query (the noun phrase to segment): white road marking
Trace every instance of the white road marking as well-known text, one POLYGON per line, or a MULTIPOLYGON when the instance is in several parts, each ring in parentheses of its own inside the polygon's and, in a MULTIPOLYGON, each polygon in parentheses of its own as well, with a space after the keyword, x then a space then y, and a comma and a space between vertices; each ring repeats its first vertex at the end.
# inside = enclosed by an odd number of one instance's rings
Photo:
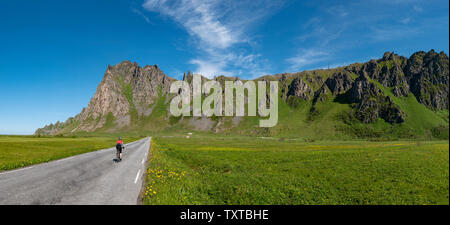
POLYGON ((34 167, 27 167, 25 168, 18 169, 16 170, 8 171, 0 173, 0 175, 7 174, 11 173, 25 170, 33 168, 34 167))
POLYGON ((143 164, 145 160, 145 158, 143 158, 141 162, 141 164, 143 164))
POLYGON ((136 184, 139 177, 140 172, 140 168, 136 176, 134 183, 136 184))

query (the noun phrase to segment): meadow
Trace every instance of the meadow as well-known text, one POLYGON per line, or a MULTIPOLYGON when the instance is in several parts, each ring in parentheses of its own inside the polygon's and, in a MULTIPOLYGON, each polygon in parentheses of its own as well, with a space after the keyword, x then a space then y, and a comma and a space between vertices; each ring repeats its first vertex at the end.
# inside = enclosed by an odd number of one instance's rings
POLYGON ((262 138, 220 135, 193 135, 188 139, 184 136, 165 136, 153 137, 144 190, 142 191, 143 204, 273 204, 279 205, 292 204, 348 204, 352 205, 367 204, 387 205, 394 204, 449 204, 449 141, 402 141, 380 142, 356 141, 324 141, 308 142, 304 140, 284 138, 262 138))
MULTIPOLYGON (((117 137, 115 136, 87 137, 48 137, 26 136, 4 136, 0 135, 0 171, 9 170, 34 164, 46 162, 76 155, 102 149, 113 147, 117 137)), ((124 138, 125 143, 127 143, 135 140, 138 138, 124 138)))

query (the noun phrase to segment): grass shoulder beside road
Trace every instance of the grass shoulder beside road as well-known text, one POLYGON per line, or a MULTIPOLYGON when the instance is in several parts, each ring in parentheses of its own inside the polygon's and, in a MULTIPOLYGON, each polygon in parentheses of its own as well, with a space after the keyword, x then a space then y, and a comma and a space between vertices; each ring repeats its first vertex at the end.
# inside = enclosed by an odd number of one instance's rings
MULTIPOLYGON (((114 147, 116 137, 52 137, 19 136, 0 136, 0 171, 9 170, 27 166, 59 159, 93 151, 114 147)), ((139 138, 128 138, 124 137, 124 142, 127 143, 137 140, 139 138)))
POLYGON ((293 139, 257 138, 217 136, 198 136, 194 135, 188 139, 184 137, 153 137, 150 159, 147 170, 143 204, 449 204, 449 141, 418 142, 414 141, 376 142, 355 141, 351 142, 318 142, 310 143, 293 139))

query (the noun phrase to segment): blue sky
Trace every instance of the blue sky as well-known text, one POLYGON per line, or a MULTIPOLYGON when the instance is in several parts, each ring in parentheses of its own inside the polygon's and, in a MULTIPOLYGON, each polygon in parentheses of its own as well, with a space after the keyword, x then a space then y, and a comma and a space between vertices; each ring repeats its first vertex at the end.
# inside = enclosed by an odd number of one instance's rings
POLYGON ((385 51, 394 51, 399 54, 409 56, 417 50, 432 50, 449 52, 449 3, 445 0, 419 1, 415 0, 313 1, 287 0, 183 0, 179 1, 159 0, 133 1, 126 0, 70 1, 43 0, 37 1, 1 1, 0 14, 0 69, 2 106, 0 112, 0 134, 32 134, 35 129, 58 120, 62 121, 80 112, 94 94, 108 64, 117 64, 124 60, 136 61, 141 65, 156 64, 168 75, 175 78, 181 78, 183 72, 189 70, 210 77, 221 74, 246 78, 254 78, 262 75, 338 66, 381 57, 385 51))

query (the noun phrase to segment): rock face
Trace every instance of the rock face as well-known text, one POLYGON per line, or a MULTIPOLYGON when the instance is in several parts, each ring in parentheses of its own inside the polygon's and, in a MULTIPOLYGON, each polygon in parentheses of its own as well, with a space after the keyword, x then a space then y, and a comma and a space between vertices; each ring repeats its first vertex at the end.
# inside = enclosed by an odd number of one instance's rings
POLYGON ((82 122, 78 129, 85 131, 91 131, 103 127, 106 121, 107 116, 110 112, 117 120, 119 127, 130 125, 131 116, 142 116, 146 111, 150 109, 149 105, 153 104, 158 95, 159 90, 163 94, 168 93, 170 85, 171 78, 167 77, 157 66, 147 66, 142 68, 136 63, 132 63, 129 61, 125 61, 115 66, 108 66, 104 76, 87 108, 80 113, 80 121, 100 120, 95 124, 90 122, 86 124, 82 122))
POLYGON ((363 73, 361 76, 356 79, 351 88, 348 92, 348 96, 351 102, 356 103, 354 112, 356 117, 363 122, 368 123, 375 122, 378 118, 382 118, 384 120, 389 123, 400 123, 404 122, 405 114, 401 111, 400 107, 396 105, 390 97, 384 95, 382 90, 375 84, 368 79, 363 73))
POLYGON ((295 96, 300 98, 304 100, 309 100, 311 99, 313 95, 313 91, 303 80, 299 78, 295 78, 289 86, 287 96, 295 96))
POLYGON ((409 93, 409 86, 407 77, 405 76, 404 69, 408 60, 406 57, 400 56, 394 53, 386 52, 382 58, 378 60, 372 60, 367 63, 365 63, 360 71, 358 71, 360 75, 362 74, 367 76, 374 80, 378 81, 379 83, 388 88, 394 88, 393 94, 397 97, 407 96, 409 93))
POLYGON ((35 134, 40 135, 52 135, 58 131, 63 128, 65 123, 63 123, 59 121, 58 121, 54 124, 50 124, 36 130, 35 134))
POLYGON ((405 70, 411 86, 411 92, 415 95, 419 102, 435 110, 449 109, 449 102, 448 98, 449 92, 449 57, 443 52, 438 54, 433 49, 427 53, 422 51, 413 54, 409 59, 405 70))
POLYGON ((405 57, 392 53, 388 52, 384 54, 383 58, 376 60, 372 60, 364 64, 360 70, 356 70, 357 73, 366 75, 372 79, 377 81, 384 86, 392 89, 393 94, 397 97, 407 96, 412 92, 419 102, 431 109, 436 110, 449 109, 449 103, 448 99, 449 89, 449 57, 443 52, 438 54, 433 49, 428 52, 419 51, 413 54, 409 59, 405 57))
POLYGON ((326 86, 328 85, 322 85, 320 89, 314 93, 314 97, 313 102, 314 104, 318 102, 318 101, 323 102, 327 100, 328 98, 328 94, 330 91, 330 89, 326 86))
POLYGON ((334 95, 342 93, 350 89, 352 86, 353 81, 351 77, 346 73, 340 73, 342 72, 335 74, 331 77, 327 79, 325 83, 329 89, 334 95))
POLYGON ((118 128, 130 125, 132 118, 148 114, 153 109, 150 107, 160 95, 168 94, 169 90, 170 84, 173 79, 167 76, 159 69, 157 65, 141 67, 136 63, 132 63, 128 60, 114 66, 108 66, 103 78, 97 88, 95 95, 90 101, 87 108, 83 109, 80 114, 69 120, 63 123, 52 124, 36 131, 36 134, 40 134, 44 135, 51 134, 55 134, 72 124, 77 122, 77 126, 66 132, 89 131, 93 131, 104 127, 108 121, 114 123, 109 125, 118 128))
POLYGON ((374 83, 369 81, 368 77, 364 75, 361 75, 356 79, 348 93, 351 101, 354 102, 360 102, 367 97, 371 97, 375 96, 382 95, 382 93, 381 89, 377 87, 374 83))

